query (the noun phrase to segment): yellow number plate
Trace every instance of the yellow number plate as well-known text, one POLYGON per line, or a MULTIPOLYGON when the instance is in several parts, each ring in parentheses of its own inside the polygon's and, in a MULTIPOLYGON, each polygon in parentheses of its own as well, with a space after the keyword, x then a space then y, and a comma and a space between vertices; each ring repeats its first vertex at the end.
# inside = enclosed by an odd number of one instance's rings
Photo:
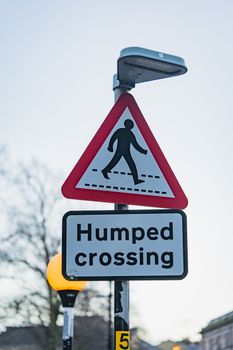
POLYGON ((115 350, 130 350, 130 332, 128 331, 116 331, 116 346, 115 350))

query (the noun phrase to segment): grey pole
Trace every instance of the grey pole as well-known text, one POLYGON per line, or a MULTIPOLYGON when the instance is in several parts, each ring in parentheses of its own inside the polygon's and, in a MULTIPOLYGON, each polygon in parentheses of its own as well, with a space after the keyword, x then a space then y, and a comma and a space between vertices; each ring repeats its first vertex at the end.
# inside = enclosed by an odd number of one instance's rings
MULTIPOLYGON (((129 343, 130 339, 129 326, 129 281, 124 281, 116 280, 114 283, 114 350, 130 350, 129 343)), ((126 92, 131 88, 127 86, 122 87, 117 79, 116 74, 113 78, 113 84, 115 103, 121 95, 126 92)), ((128 205, 122 204, 115 204, 114 209, 119 211, 120 210, 128 210, 128 205)))
POLYGON ((108 303, 108 350, 112 350, 112 281, 109 281, 109 286, 108 303))

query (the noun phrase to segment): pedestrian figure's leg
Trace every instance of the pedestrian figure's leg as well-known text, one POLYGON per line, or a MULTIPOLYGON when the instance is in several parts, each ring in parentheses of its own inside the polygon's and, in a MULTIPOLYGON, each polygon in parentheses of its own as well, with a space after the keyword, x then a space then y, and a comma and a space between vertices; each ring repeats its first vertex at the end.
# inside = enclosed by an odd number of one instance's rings
POLYGON ((130 153, 126 153, 125 155, 124 153, 124 157, 130 169, 134 180, 134 184, 136 185, 141 183, 145 181, 138 178, 138 174, 136 166, 132 157, 130 153))
POLYGON ((121 159, 122 155, 123 154, 119 153, 116 152, 113 157, 112 159, 107 166, 103 169, 102 168, 102 173, 105 178, 108 179, 109 179, 108 174, 112 169, 113 168, 116 166, 120 159, 121 159))

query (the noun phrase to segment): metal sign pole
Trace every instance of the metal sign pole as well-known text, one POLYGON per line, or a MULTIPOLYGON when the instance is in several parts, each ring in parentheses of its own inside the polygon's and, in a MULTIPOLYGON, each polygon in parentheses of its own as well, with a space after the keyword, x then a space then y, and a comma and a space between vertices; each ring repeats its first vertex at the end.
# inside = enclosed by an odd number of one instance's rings
POLYGON ((112 282, 110 279, 109 283, 109 287, 108 302, 108 350, 112 350, 112 282))
MULTIPOLYGON (((114 283, 114 350, 129 350, 130 348, 129 315, 129 281, 122 281, 116 280, 114 283)), ((123 88, 119 86, 114 89, 114 97, 116 102, 123 92, 127 92, 128 88, 123 88)), ((117 210, 128 210, 128 205, 119 204, 115 204, 114 209, 117 210)), ((116 78, 116 76, 113 77, 116 78)))
MULTIPOLYGON (((129 316, 129 281, 122 281, 116 280, 114 284, 114 342, 115 346, 114 350, 129 350, 130 348, 129 316)), ((115 210, 127 210, 128 206, 127 205, 115 204, 115 210)))

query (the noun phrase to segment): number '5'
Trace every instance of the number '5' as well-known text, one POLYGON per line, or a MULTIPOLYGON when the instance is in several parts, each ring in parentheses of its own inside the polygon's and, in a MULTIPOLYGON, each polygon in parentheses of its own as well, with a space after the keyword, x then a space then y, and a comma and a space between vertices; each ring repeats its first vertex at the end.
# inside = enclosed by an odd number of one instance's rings
POLYGON ((125 343, 125 345, 123 344, 120 345, 120 348, 126 350, 129 348, 129 344, 128 333, 122 333, 120 339, 120 343, 126 342, 125 343))

